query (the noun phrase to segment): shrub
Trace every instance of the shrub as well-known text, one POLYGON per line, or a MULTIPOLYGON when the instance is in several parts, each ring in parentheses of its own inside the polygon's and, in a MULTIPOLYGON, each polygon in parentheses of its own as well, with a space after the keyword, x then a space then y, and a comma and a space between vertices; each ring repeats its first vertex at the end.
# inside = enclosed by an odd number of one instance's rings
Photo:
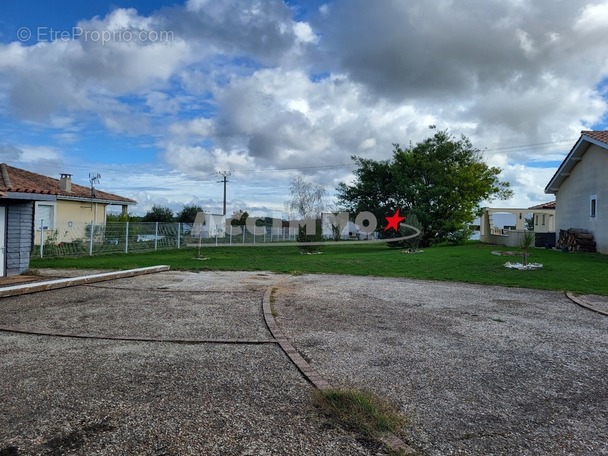
POLYGON ((423 236, 423 228, 415 214, 407 215, 403 223, 409 226, 400 225, 398 233, 394 233, 391 237, 402 237, 412 235, 417 231, 410 227, 414 227, 420 230, 420 234, 415 237, 401 241, 387 243, 387 245, 392 248, 402 248, 406 249, 417 250, 423 236))
MULTIPOLYGON (((314 234, 307 234, 306 226, 300 226, 298 230, 298 234, 295 240, 299 243, 324 242, 321 232, 321 221, 317 219, 315 223, 316 227, 314 234)), ((307 253, 316 253, 322 251, 322 247, 318 245, 299 245, 300 250, 307 253)))

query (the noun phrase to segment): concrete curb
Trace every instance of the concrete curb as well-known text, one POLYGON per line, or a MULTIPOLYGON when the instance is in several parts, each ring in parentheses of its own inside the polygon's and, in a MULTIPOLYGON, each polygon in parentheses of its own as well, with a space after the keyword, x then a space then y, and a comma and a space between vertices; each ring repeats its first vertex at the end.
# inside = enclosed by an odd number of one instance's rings
POLYGON ((593 306, 586 302, 580 297, 574 296, 574 294, 570 292, 566 292, 566 297, 567 297, 576 304, 582 307, 587 309, 598 313, 603 315, 608 316, 608 312, 604 311, 593 306))
POLYGON ((167 271, 171 268, 166 265, 160 265, 149 267, 104 273, 94 274, 70 278, 57 279, 5 287, 0 289, 0 298, 20 295, 80 285, 136 276, 141 275, 167 271))
MULTIPOLYGON (((328 390, 333 389, 330 383, 309 364, 299 353, 293 346, 278 326, 272 314, 271 303, 271 298, 276 287, 270 287, 265 292, 263 298, 263 309, 264 319, 269 330, 287 356, 313 386, 320 390, 328 390)), ((394 451, 398 451, 402 454, 409 455, 413 455, 417 454, 416 450, 392 433, 387 433, 381 438, 382 442, 394 451)))
POLYGON ((310 383, 316 388, 320 390, 332 389, 332 386, 315 370, 309 364, 292 345, 277 325, 271 310, 271 298, 274 288, 270 287, 265 291, 262 302, 264 319, 267 326, 272 335, 277 341, 281 348, 310 383))

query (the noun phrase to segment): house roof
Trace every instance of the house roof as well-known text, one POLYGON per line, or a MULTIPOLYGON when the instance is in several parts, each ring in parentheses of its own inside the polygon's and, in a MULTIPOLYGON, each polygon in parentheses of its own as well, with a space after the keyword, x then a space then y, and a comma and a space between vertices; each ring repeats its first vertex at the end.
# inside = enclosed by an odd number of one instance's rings
POLYGON ((550 202, 544 203, 527 208, 529 209, 555 209, 556 207, 556 201, 552 201, 550 202))
POLYGON ((18 168, 13 167, 5 163, 0 163, 0 197, 6 197, 8 193, 21 193, 39 195, 51 195, 61 199, 70 199, 112 203, 131 204, 136 204, 138 203, 134 200, 110 193, 98 190, 95 191, 95 197, 91 198, 91 188, 72 183, 70 192, 61 189, 60 180, 18 168))
POLYGON ((595 145, 608 150, 608 130, 606 131, 582 131, 580 137, 562 163, 548 184, 545 189, 545 193, 550 193, 555 194, 564 180, 569 176, 571 171, 582 158, 584 154, 591 145, 595 145))

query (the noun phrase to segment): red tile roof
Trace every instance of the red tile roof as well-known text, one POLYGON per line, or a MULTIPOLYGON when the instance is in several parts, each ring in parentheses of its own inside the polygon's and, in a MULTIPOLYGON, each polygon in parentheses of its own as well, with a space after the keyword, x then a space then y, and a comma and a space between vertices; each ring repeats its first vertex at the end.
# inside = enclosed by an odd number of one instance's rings
POLYGON ((555 209, 556 207, 556 201, 552 201, 550 202, 544 203, 527 208, 529 209, 555 209))
POLYGON ((582 130, 581 135, 590 137, 591 138, 597 141, 599 141, 608 144, 608 130, 605 131, 583 131, 582 130))
MULTIPOLYGON (((39 194, 44 195, 54 195, 58 197, 62 197, 91 200, 91 188, 72 183, 70 192, 61 189, 60 184, 60 180, 10 166, 5 163, 0 163, 0 197, 5 196, 7 192, 39 194)), ((98 190, 96 190, 94 200, 101 200, 129 204, 136 204, 136 201, 128 198, 98 190)))

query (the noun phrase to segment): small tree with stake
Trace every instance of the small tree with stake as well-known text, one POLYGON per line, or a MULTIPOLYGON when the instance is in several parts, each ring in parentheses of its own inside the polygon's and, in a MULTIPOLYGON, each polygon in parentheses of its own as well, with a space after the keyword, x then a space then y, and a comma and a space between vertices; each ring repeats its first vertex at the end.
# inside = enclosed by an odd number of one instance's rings
POLYGON ((525 231, 521 240, 520 246, 522 253, 522 264, 525 268, 528 264, 529 249, 534 245, 535 241, 535 232, 525 231))

